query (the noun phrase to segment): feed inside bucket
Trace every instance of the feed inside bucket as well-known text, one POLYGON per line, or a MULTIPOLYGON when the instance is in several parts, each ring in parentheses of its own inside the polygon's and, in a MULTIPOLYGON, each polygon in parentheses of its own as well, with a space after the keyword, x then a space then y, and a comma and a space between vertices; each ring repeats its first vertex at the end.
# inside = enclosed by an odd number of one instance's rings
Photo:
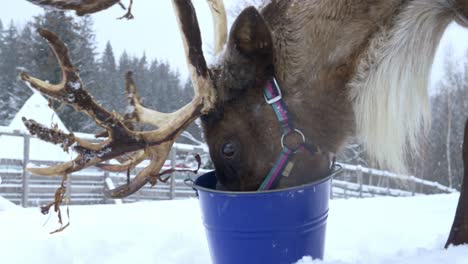
POLYGON ((299 260, 304 256, 310 256, 315 259, 323 259, 326 224, 330 191, 331 177, 309 184, 292 188, 271 191, 257 192, 228 192, 215 190, 217 182, 215 172, 210 172, 199 177, 195 182, 194 187, 197 191, 213 263, 221 264, 276 263, 293 263, 299 260))

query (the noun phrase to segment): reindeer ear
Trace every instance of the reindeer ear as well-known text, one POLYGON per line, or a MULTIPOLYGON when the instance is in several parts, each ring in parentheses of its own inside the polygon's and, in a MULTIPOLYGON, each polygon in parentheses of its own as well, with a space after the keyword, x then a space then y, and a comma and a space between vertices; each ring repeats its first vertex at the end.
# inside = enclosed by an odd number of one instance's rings
POLYGON ((272 37, 269 28, 260 14, 254 7, 248 7, 242 11, 233 24, 230 31, 227 49, 223 59, 223 63, 218 69, 216 75, 216 84, 218 95, 221 101, 227 101, 238 97, 247 89, 258 86, 257 84, 262 83, 273 76, 273 46, 272 37))
POLYGON ((271 57, 273 49, 272 46, 272 39, 270 30, 259 12, 253 7, 249 7, 244 10, 241 13, 234 22, 230 32, 229 43, 230 47, 238 50, 242 55, 255 58, 259 56, 264 57, 271 57))

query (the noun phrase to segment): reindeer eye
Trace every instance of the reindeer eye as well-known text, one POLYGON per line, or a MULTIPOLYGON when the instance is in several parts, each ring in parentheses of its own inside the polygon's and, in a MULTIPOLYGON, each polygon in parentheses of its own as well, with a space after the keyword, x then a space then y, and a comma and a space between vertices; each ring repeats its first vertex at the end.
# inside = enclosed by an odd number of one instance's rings
POLYGON ((222 153, 225 158, 232 158, 235 154, 236 152, 234 144, 230 143, 225 143, 222 147, 222 153))

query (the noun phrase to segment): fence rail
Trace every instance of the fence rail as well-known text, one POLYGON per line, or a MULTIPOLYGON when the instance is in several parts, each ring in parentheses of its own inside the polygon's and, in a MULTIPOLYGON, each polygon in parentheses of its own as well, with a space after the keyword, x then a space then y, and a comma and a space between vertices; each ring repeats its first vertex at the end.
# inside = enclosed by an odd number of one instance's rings
MULTIPOLYGON (((90 204, 131 202, 139 200, 150 200, 175 199, 195 196, 195 192, 183 183, 184 179, 190 175, 186 173, 178 172, 172 174, 169 183, 158 183, 155 187, 146 186, 133 195, 121 200, 109 200, 103 195, 103 191, 108 188, 123 184, 127 181, 127 174, 106 172, 94 167, 70 174, 67 183, 67 191, 66 196, 71 204, 90 204)), ((423 180, 413 176, 406 176, 384 171, 348 164, 340 164, 344 171, 333 179, 332 198, 366 197, 385 196, 409 196, 427 193, 447 193, 456 192, 456 190, 431 181, 423 180)), ((49 166, 59 163, 52 161, 31 160, 30 156, 31 150, 31 137, 27 132, 8 130, 0 127, 0 141, 3 135, 23 138, 22 159, 0 159, 0 196, 23 206, 36 206, 53 201, 54 192, 60 185, 62 179, 58 177, 49 177, 30 175, 25 168, 33 166, 49 166)), ((169 155, 170 159, 163 169, 175 168, 184 163, 184 158, 195 152, 206 155, 207 147, 180 144, 176 144, 169 155)), ((132 178, 142 167, 138 167, 131 174, 132 178)))
POLYGON ((347 164, 340 163, 344 170, 366 173, 373 176, 377 176, 386 177, 399 180, 399 181, 410 182, 414 183, 419 184, 437 189, 442 192, 450 193, 457 192, 457 190, 443 185, 439 183, 421 179, 414 176, 401 175, 387 171, 364 167, 359 165, 355 165, 347 164))
POLYGON ((336 191, 332 192, 334 196, 347 198, 350 197, 370 197, 386 195, 387 196, 411 196, 425 194, 448 193, 452 193, 457 192, 457 190, 443 185, 439 183, 421 179, 413 176, 402 175, 383 170, 379 170, 358 165, 339 163, 339 164, 343 169, 343 173, 334 178, 334 187, 344 189, 341 191, 336 191))

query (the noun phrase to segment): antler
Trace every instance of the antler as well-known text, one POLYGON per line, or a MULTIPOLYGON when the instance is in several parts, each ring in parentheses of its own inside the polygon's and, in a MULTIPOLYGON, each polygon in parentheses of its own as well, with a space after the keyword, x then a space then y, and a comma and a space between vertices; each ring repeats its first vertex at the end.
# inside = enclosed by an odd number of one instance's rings
POLYGON ((208 0, 208 2, 212 16, 215 35, 215 40, 214 53, 215 55, 219 54, 222 50, 227 40, 227 21, 226 12, 223 1, 213 0, 208 0))
MULTIPOLYGON (((203 54, 200 32, 194 8, 190 0, 172 0, 178 19, 195 94, 191 102, 176 112, 166 114, 145 107, 141 104, 131 72, 126 75, 127 90, 129 103, 133 106, 133 111, 124 117, 114 112, 110 112, 100 106, 86 90, 84 85, 70 59, 66 45, 53 33, 45 29, 40 29, 39 34, 47 40, 57 58, 62 70, 62 81, 58 84, 51 84, 30 76, 25 73, 21 73, 21 78, 35 89, 48 96, 71 105, 78 111, 84 112, 94 119, 97 124, 106 130, 107 139, 100 143, 93 143, 88 141, 60 131, 55 128, 49 129, 31 120, 23 120, 31 133, 46 141, 61 145, 65 150, 71 147, 79 154, 74 160, 48 168, 40 168, 28 169, 33 173, 41 175, 61 175, 71 173, 93 165, 112 171, 123 171, 134 167, 146 158, 150 158, 150 164, 142 170, 128 183, 107 192, 110 197, 119 198, 127 196, 135 192, 149 182, 154 185, 160 178, 160 171, 176 138, 197 118, 201 115, 207 114, 214 106, 216 99, 216 92, 203 54), (147 123, 158 128, 151 131, 135 131, 131 128, 135 122, 147 123), (114 158, 123 159, 123 163, 119 165, 109 165, 101 163, 114 158)), ((220 39, 225 39, 226 29, 221 30, 222 26, 217 25, 217 45, 221 45, 220 39)), ((225 24, 225 12, 213 12, 214 20, 225 24)), ((219 8, 224 6, 221 1, 212 1, 210 5, 219 8)), ((61 2, 77 2, 64 0, 61 2)))
POLYGON ((114 4, 118 4, 124 8, 120 1, 121 0, 27 0, 30 2, 37 5, 51 7, 59 9, 68 10, 75 10, 77 15, 81 16, 84 15, 101 11, 110 7, 114 5, 114 4))

